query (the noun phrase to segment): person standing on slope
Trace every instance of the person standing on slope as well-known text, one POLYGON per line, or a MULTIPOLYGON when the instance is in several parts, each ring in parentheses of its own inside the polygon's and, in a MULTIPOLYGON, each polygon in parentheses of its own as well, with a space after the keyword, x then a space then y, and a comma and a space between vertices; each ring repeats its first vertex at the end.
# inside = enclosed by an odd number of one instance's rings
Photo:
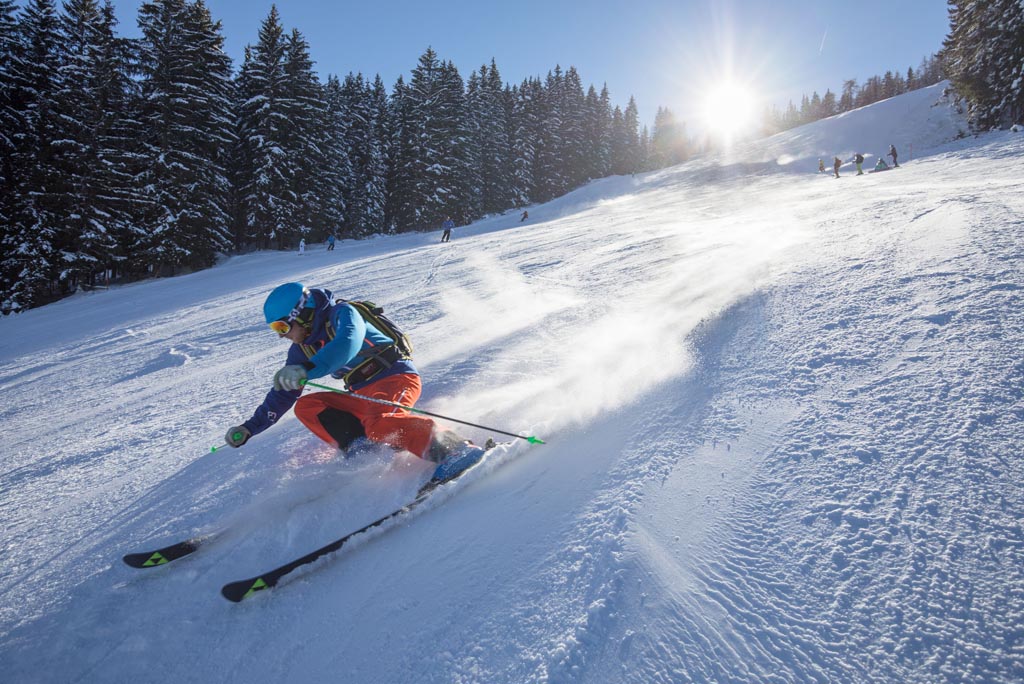
POLYGON ((451 232, 455 225, 453 221, 450 216, 446 216, 445 220, 442 224, 443 232, 441 240, 442 243, 449 242, 450 240, 451 232))
POLYGON ((835 178, 840 178, 839 169, 842 163, 841 159, 837 156, 835 156, 833 162, 833 166, 835 178))
POLYGON ((893 144, 890 144, 889 149, 888 155, 892 158, 894 169, 899 167, 897 160, 897 151, 893 144))
POLYGON ((285 366, 275 373, 271 390, 249 420, 228 430, 225 441, 236 449, 277 422, 294 404, 296 417, 319 438, 344 450, 356 439, 363 436, 438 464, 433 478, 446 480, 479 461, 484 451, 449 430, 438 428, 432 420, 358 397, 325 391, 301 395, 306 381, 330 375, 345 382, 351 393, 413 407, 421 392, 421 379, 411 359, 402 353, 395 341, 364 319, 357 309, 343 300, 334 301, 329 290, 308 288, 294 281, 274 288, 264 302, 264 318, 274 332, 291 342, 285 366))
POLYGON ((857 175, 863 175, 863 171, 862 167, 864 160, 864 156, 860 153, 855 153, 854 158, 857 170, 857 175))

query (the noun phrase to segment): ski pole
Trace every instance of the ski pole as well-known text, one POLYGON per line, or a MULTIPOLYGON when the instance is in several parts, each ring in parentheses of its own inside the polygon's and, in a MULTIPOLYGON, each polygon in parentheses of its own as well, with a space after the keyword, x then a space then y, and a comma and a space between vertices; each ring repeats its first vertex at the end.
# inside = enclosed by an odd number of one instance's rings
POLYGON ((396 407, 410 412, 438 418, 473 427, 524 440, 532 444, 545 444, 545 442, 535 436, 524 436, 490 427, 410 407, 398 403, 357 394, 352 392, 331 387, 307 381, 302 382, 307 387, 313 387, 353 397, 375 403, 396 407))
MULTIPOLYGON (((222 444, 210 447, 210 452, 213 453, 227 446, 232 446, 227 440, 222 444)), ((236 432, 233 436, 236 440, 240 440, 244 435, 240 432, 236 432)))

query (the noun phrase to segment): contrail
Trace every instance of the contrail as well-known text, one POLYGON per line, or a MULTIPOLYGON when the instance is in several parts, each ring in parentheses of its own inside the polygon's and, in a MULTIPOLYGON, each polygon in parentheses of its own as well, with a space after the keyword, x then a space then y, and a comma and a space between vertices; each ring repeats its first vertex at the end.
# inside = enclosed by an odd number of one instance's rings
POLYGON ((822 53, 825 42, 827 35, 827 27, 823 35, 819 49, 819 55, 822 53))

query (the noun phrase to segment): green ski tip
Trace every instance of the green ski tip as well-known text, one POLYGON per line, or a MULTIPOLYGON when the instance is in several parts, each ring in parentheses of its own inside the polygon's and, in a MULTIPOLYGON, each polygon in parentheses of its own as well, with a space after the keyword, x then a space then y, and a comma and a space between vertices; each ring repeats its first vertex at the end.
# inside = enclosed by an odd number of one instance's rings
POLYGON ((257 578, 249 590, 244 594, 243 598, 247 598, 251 596, 255 593, 259 591, 265 590, 269 588, 262 578, 257 578))
POLYGON ((524 438, 531 444, 546 444, 546 442, 534 436, 524 438))
POLYGON ((143 567, 150 567, 165 564, 169 562, 158 552, 154 552, 150 558, 144 563, 143 562, 143 567))

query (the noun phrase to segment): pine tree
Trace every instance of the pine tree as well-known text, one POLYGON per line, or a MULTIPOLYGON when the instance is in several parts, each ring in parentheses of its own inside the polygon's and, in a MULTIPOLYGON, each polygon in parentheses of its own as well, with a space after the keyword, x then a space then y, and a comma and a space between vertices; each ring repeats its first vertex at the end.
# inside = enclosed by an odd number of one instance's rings
POLYGON ((504 89, 496 63, 492 60, 489 68, 481 66, 479 108, 476 113, 477 119, 475 127, 476 143, 472 146, 478 154, 481 179, 481 214, 497 214, 513 205, 512 180, 512 146, 508 136, 509 126, 504 89))
POLYGON ((249 85, 249 70, 252 60, 250 46, 245 46, 243 53, 243 62, 233 82, 232 120, 233 144, 229 147, 225 164, 225 171, 229 182, 228 207, 231 224, 231 242, 234 250, 245 250, 254 247, 255 239, 247 218, 247 206, 245 198, 246 186, 251 176, 252 162, 243 124, 242 112, 245 106, 247 94, 252 91, 249 85))
POLYGON ((416 199, 413 194, 414 190, 414 182, 420 171, 420 162, 417 156, 419 132, 416 127, 414 102, 404 78, 400 76, 393 87, 389 103, 389 123, 391 158, 388 175, 388 187, 387 220, 389 232, 400 232, 411 229, 416 217, 416 199))
POLYGON ((64 131, 56 148, 55 160, 68 188, 63 200, 66 219, 57 238, 63 267, 60 279, 72 288, 80 282, 91 286, 96 275, 112 271, 123 243, 131 238, 133 229, 132 210, 135 170, 131 163, 135 131, 132 118, 135 86, 130 76, 130 45, 114 35, 115 16, 109 0, 102 7, 94 0, 71 0, 65 4, 65 14, 60 23, 61 69, 55 100, 64 131))
POLYGON ((462 154, 469 142, 466 135, 464 83, 453 64, 440 61, 432 49, 428 48, 420 58, 409 85, 401 94, 399 136, 400 155, 395 173, 398 185, 406 195, 400 199, 401 209, 395 216, 399 230, 420 230, 435 227, 447 216, 464 218, 464 201, 467 193, 462 154))
POLYGON ((809 121, 815 121, 822 118, 822 99, 818 92, 814 91, 810 101, 809 121))
POLYGON ((534 201, 546 202, 565 193, 569 187, 569 182, 564 173, 565 165, 563 161, 566 144, 563 127, 565 123, 562 112, 564 79, 560 66, 556 65, 555 69, 547 75, 542 92, 541 105, 541 119, 534 172, 535 180, 535 190, 534 201))
POLYGON ((839 111, 840 113, 852 110, 855 106, 856 97, 858 88, 858 84, 856 79, 850 79, 843 82, 842 92, 839 103, 839 111))
POLYGON ((341 83, 336 75, 330 75, 323 89, 325 125, 324 153, 331 170, 329 182, 335 184, 335 188, 325 188, 325 192, 331 194, 330 202, 325 204, 323 222, 328 235, 332 234, 339 238, 350 238, 356 235, 345 222, 351 218, 353 209, 348 196, 349 190, 356 186, 353 161, 348 141, 349 128, 349 110, 342 89, 341 83))
POLYGON ((681 161, 680 146, 681 135, 680 126, 671 109, 659 107, 655 117, 654 130, 651 139, 651 157, 650 162, 654 168, 662 168, 674 165, 681 161))
POLYGON ((586 136, 585 127, 586 111, 585 96, 581 80, 575 67, 571 66, 566 72, 560 93, 561 97, 560 114, 562 122, 562 161, 561 174, 565 180, 564 192, 580 186, 587 180, 586 145, 586 136))
POLYGON ((650 170, 652 167, 650 161, 650 135, 646 124, 641 130, 637 139, 637 145, 636 156, 637 170, 650 170))
POLYGON ((626 158, 627 168, 625 172, 635 173, 645 167, 648 162, 650 154, 649 146, 650 140, 648 136, 646 143, 640 138, 639 111, 634 97, 631 95, 623 114, 624 126, 626 137, 626 158))
POLYGON ((791 99, 788 103, 786 110, 782 117, 783 129, 784 130, 800 125, 800 115, 791 99))
POLYGON ((624 113, 617 105, 612 112, 610 124, 610 143, 611 173, 619 175, 626 174, 631 174, 645 168, 646 152, 641 151, 640 140, 638 136, 639 119, 637 106, 633 97, 631 97, 624 113))
POLYGON ((542 86, 539 79, 526 79, 513 93, 512 124, 513 172, 513 203, 516 207, 529 205, 537 196, 536 168, 537 162, 537 150, 542 126, 541 117, 542 86))
POLYGON ((826 90, 825 94, 822 98, 819 114, 819 118, 827 118, 837 114, 837 104, 835 94, 830 90, 826 90))
POLYGON ((486 114, 487 106, 484 100, 482 82, 486 75, 486 66, 482 66, 479 72, 473 70, 466 82, 466 134, 472 142, 466 153, 466 185, 465 210, 469 216, 484 216, 484 175, 481 158, 486 155, 486 149, 488 141, 486 134, 487 127, 486 114))
POLYGON ((441 167, 432 166, 438 159, 440 151, 432 145, 437 138, 437 100, 441 87, 441 63, 434 51, 429 47, 418 60, 417 67, 413 69, 409 85, 405 95, 410 120, 405 128, 406 137, 403 141, 409 165, 398 171, 407 175, 407 195, 405 199, 410 210, 404 217, 404 225, 400 226, 400 230, 421 230, 429 227, 429 220, 437 221, 437 216, 424 217, 425 206, 434 189, 442 171, 441 167))
POLYGON ((592 84, 588 90, 586 102, 585 137, 586 179, 603 178, 611 173, 612 159, 612 114, 608 89, 605 83, 599 96, 592 84))
MULTIPOLYGON (((799 120, 800 124, 808 123, 813 120, 813 118, 810 100, 807 95, 803 95, 799 115, 799 120)), ((654 134, 657 135, 657 130, 654 134)))
POLYGON ((892 71, 890 70, 885 73, 882 79, 881 86, 881 99, 887 99, 895 96, 899 94, 897 81, 892 71))
POLYGON ((381 142, 378 138, 377 120, 379 103, 374 99, 374 94, 361 74, 354 75, 349 73, 339 91, 345 114, 346 131, 345 136, 347 154, 351 161, 351 180, 345 185, 345 201, 348 208, 345 225, 347 234, 357 237, 369 236, 381 228, 382 224, 378 215, 380 198, 374 195, 379 192, 381 149, 381 142))
MULTIPOLYGON (((479 217, 468 212, 466 208, 466 199, 469 194, 469 176, 470 150, 472 143, 468 133, 464 82, 453 62, 442 63, 440 84, 441 96, 438 100, 437 115, 430 118, 436 125, 432 149, 438 152, 436 159, 428 168, 436 183, 425 207, 424 218, 428 227, 437 227, 447 215, 459 223, 467 223, 479 217)), ((431 188, 429 181, 425 189, 431 188)))
POLYGON ((10 225, 1 248, 0 274, 4 311, 19 311, 42 302, 55 294, 54 286, 60 267, 57 246, 58 233, 64 219, 61 213, 61 198, 65 190, 59 169, 53 161, 55 141, 60 140, 61 127, 55 101, 59 72, 58 16, 53 0, 31 0, 22 10, 10 65, 11 81, 11 109, 18 117, 7 187, 13 190, 8 208, 10 225))
POLYGON ((384 231, 387 227, 386 214, 388 169, 389 165, 391 133, 389 129, 390 122, 387 90, 379 73, 375 78, 370 96, 372 133, 370 154, 365 173, 366 205, 364 216, 364 227, 370 234, 384 231))
POLYGON ((270 12, 260 27, 257 44, 246 49, 244 63, 236 86, 240 89, 239 125, 243 160, 241 198, 248 230, 247 239, 263 250, 277 244, 288 247, 293 236, 291 218, 298 203, 290 185, 294 173, 290 165, 294 159, 287 152, 286 141, 290 124, 287 117, 287 78, 285 70, 286 43, 276 6, 272 6, 270 12))
MULTIPOLYGON (((23 113, 15 108, 15 86, 18 37, 18 26, 15 19, 15 6, 13 0, 0 0, 0 246, 8 245, 8 240, 13 240, 12 218, 17 213, 15 195, 15 170, 16 140, 24 126, 23 113)), ((0 259, 0 310, 6 311, 10 309, 5 303, 7 288, 3 273, 3 262, 7 259, 0 259)))
POLYGON ((138 41, 115 36, 117 21, 112 0, 105 0, 101 12, 101 49, 97 67, 99 111, 103 114, 98 126, 98 144, 103 162, 97 177, 107 227, 117 246, 115 252, 104 259, 110 278, 114 278, 128 261, 130 247, 138 243, 144 233, 137 218, 142 214, 142 204, 139 198, 143 193, 139 182, 144 158, 139 149, 139 141, 143 138, 141 118, 141 90, 138 80, 132 76, 137 72, 138 41))
POLYGON ((619 106, 615 106, 612 111, 610 127, 610 134, 611 174, 620 175, 627 172, 626 153, 626 136, 624 119, 622 111, 619 106))
POLYGON ((284 138, 289 167, 292 171, 289 194, 295 198, 295 206, 287 224, 291 243, 313 234, 319 239, 325 239, 329 229, 333 229, 341 219, 340 208, 344 204, 341 197, 342 169, 335 166, 342 160, 331 155, 331 143, 322 86, 312 69, 308 43, 298 30, 293 29, 286 42, 284 63, 285 81, 284 113, 289 123, 284 138))
POLYGON ((1024 121, 1024 7, 1019 0, 949 0, 950 32, 944 44, 942 60, 953 86, 969 101, 968 113, 973 127, 982 130, 1024 121))
POLYGON ((202 0, 188 3, 183 0, 154 0, 140 6, 139 23, 143 36, 140 43, 143 99, 141 118, 145 132, 144 142, 146 198, 149 204, 143 219, 146 232, 134 255, 140 264, 150 264, 160 273, 174 273, 179 266, 195 268, 213 265, 217 253, 230 247, 229 189, 225 166, 233 139, 231 63, 224 51, 219 21, 215 23, 202 0))

